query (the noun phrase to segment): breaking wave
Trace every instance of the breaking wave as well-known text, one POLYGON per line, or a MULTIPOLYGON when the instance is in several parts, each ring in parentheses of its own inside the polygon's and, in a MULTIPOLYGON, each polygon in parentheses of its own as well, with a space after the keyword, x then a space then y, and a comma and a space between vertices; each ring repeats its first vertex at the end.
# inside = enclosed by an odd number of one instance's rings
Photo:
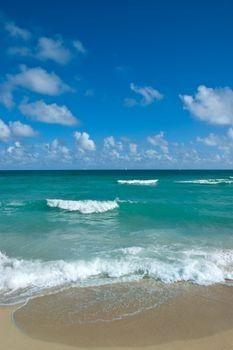
POLYGON ((140 180, 135 179, 131 180, 118 180, 117 182, 120 184, 134 185, 149 186, 153 186, 157 184, 158 180, 159 179, 145 180, 140 180))
POLYGON ((176 183, 187 183, 200 184, 209 185, 226 184, 232 184, 233 182, 233 178, 230 177, 228 180, 228 178, 216 179, 204 179, 192 180, 188 180, 176 181, 176 183))
POLYGON ((171 255, 161 258, 158 254, 153 257, 144 258, 145 250, 138 247, 124 249, 118 258, 108 256, 96 258, 88 261, 84 260, 68 261, 59 260, 55 261, 27 260, 11 258, 0 252, 0 303, 12 302, 12 300, 22 301, 27 297, 34 295, 51 288, 59 288, 71 285, 99 285, 116 281, 127 281, 137 280, 147 277, 167 283, 173 283, 179 281, 190 281, 197 284, 206 285, 217 283, 223 283, 227 280, 233 280, 233 250, 217 250, 209 252, 194 250, 185 250, 178 256, 171 255))
POLYGON ((58 208, 65 210, 72 211, 79 211, 79 212, 84 214, 99 213, 108 212, 106 211, 112 210, 119 207, 119 206, 116 200, 112 201, 107 201, 85 200, 79 200, 75 201, 73 200, 51 199, 47 199, 47 204, 49 207, 58 208))

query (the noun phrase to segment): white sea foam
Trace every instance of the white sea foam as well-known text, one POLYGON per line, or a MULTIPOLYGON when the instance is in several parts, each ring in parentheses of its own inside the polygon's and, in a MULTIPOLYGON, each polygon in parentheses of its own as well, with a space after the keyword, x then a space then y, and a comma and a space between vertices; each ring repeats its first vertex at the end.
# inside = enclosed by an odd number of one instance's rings
POLYGON ((176 183, 187 183, 200 184, 209 185, 226 184, 231 184, 233 183, 233 179, 229 178, 220 178, 218 179, 206 179, 190 180, 176 181, 176 183))
POLYGON ((130 247, 122 248, 119 250, 125 254, 126 254, 136 255, 143 251, 143 248, 142 247, 132 246, 134 247, 130 247))
POLYGON ((133 179, 131 180, 118 180, 117 182, 120 184, 134 185, 145 186, 155 186, 157 184, 158 180, 159 179, 143 180, 133 179))
POLYGON ((225 282, 226 279, 233 279, 233 250, 217 250, 210 252, 190 250, 183 251, 178 257, 167 256, 162 259, 158 256, 150 257, 140 257, 141 250, 134 246, 133 249, 129 250, 130 254, 123 254, 117 258, 109 257, 100 257, 88 261, 80 260, 70 262, 61 260, 55 261, 25 260, 8 257, 0 252, 0 301, 10 298, 17 293, 23 297, 39 293, 44 290, 54 287, 61 287, 72 284, 85 285, 91 284, 94 278, 95 283, 100 284, 106 283, 106 277, 109 282, 113 281, 139 279, 144 277, 145 275, 165 283, 171 283, 179 281, 190 281, 197 284, 206 285, 225 282))
POLYGON ((114 201, 107 201, 85 200, 79 200, 75 201, 73 200, 51 199, 47 199, 47 204, 49 207, 58 208, 65 210, 72 211, 78 211, 83 214, 100 213, 106 212, 113 209, 118 208, 118 204, 116 200, 114 201))

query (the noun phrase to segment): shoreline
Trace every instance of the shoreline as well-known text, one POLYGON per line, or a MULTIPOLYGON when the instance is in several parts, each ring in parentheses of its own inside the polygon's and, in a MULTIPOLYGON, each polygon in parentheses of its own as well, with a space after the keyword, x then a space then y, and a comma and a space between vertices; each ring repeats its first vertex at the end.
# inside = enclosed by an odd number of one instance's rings
MULTIPOLYGON (((124 319, 107 322, 85 323, 86 324, 75 323, 61 324, 60 319, 56 317, 55 308, 57 295, 51 295, 35 298, 20 308, 14 307, 0 307, 0 318, 1 322, 0 333, 2 349, 7 350, 45 350, 52 349, 63 350, 96 348, 103 349, 120 349, 124 348, 131 349, 135 348, 139 349, 168 350, 185 350, 189 349, 196 350, 233 350, 233 344, 233 287, 229 286, 218 285, 209 287, 196 287, 190 288, 180 295, 155 308, 124 319), (47 303, 53 299, 55 303, 47 310, 47 303), (50 318, 55 315, 52 324, 50 318), (12 313, 14 313, 14 321, 12 321, 12 313), (41 306, 45 304, 45 309, 41 306)), ((61 295, 66 303, 65 295, 61 295)))

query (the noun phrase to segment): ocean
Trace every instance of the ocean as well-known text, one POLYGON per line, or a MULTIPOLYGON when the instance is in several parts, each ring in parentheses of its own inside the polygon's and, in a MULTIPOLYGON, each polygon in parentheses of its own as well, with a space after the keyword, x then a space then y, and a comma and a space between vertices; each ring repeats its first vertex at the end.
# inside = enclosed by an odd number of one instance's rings
MULTIPOLYGON (((139 282, 146 279, 148 285, 156 284, 158 297, 165 295, 157 286, 162 286, 168 290, 174 290, 176 282, 181 282, 202 285, 209 285, 217 283, 229 283, 233 276, 233 171, 190 171, 116 170, 112 171, 0 171, 0 303, 5 305, 24 301, 29 298, 72 288, 79 288, 103 286, 104 297, 110 299, 114 296, 113 286, 131 283, 133 292, 137 293, 140 300, 147 294, 139 282)), ((96 288, 90 299, 101 298, 96 288)), ((124 294, 125 302, 130 299, 130 293, 124 294)))

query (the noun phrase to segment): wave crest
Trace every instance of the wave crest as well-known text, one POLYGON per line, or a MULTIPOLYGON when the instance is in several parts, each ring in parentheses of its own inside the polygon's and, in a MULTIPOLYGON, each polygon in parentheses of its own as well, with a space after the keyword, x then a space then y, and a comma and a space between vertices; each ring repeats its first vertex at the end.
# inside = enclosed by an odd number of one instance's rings
POLYGON ((200 184, 209 185, 226 184, 231 184, 233 183, 233 179, 229 178, 230 179, 224 178, 226 179, 222 178, 224 179, 204 179, 192 180, 188 180, 176 181, 176 183, 183 183, 200 184))
POLYGON ((75 201, 73 200, 51 199, 47 199, 47 204, 49 207, 58 208, 65 210, 72 211, 79 211, 79 212, 84 214, 99 213, 108 212, 106 211, 112 210, 119 207, 117 201, 107 201, 85 200, 79 200, 75 201))
POLYGON ((133 179, 131 180, 118 180, 117 182, 120 184, 134 185, 149 186, 153 186, 157 184, 158 180, 159 179, 143 180, 133 179))
POLYGON ((110 283, 114 280, 117 281, 137 280, 147 276, 156 280, 160 280, 164 283, 173 283, 179 281, 190 281, 197 284, 206 285, 216 283, 222 283, 228 279, 233 280, 233 250, 218 250, 209 252, 194 250, 187 250, 177 257, 172 256, 162 259, 157 254, 153 257, 145 259, 144 253, 146 252, 138 247, 130 250, 126 248, 118 258, 107 256, 100 257, 89 260, 63 261, 64 260, 52 261, 28 260, 10 258, 0 252, 0 303, 15 300, 19 301, 27 297, 41 292, 46 289, 65 286, 70 284, 87 285, 110 283))

